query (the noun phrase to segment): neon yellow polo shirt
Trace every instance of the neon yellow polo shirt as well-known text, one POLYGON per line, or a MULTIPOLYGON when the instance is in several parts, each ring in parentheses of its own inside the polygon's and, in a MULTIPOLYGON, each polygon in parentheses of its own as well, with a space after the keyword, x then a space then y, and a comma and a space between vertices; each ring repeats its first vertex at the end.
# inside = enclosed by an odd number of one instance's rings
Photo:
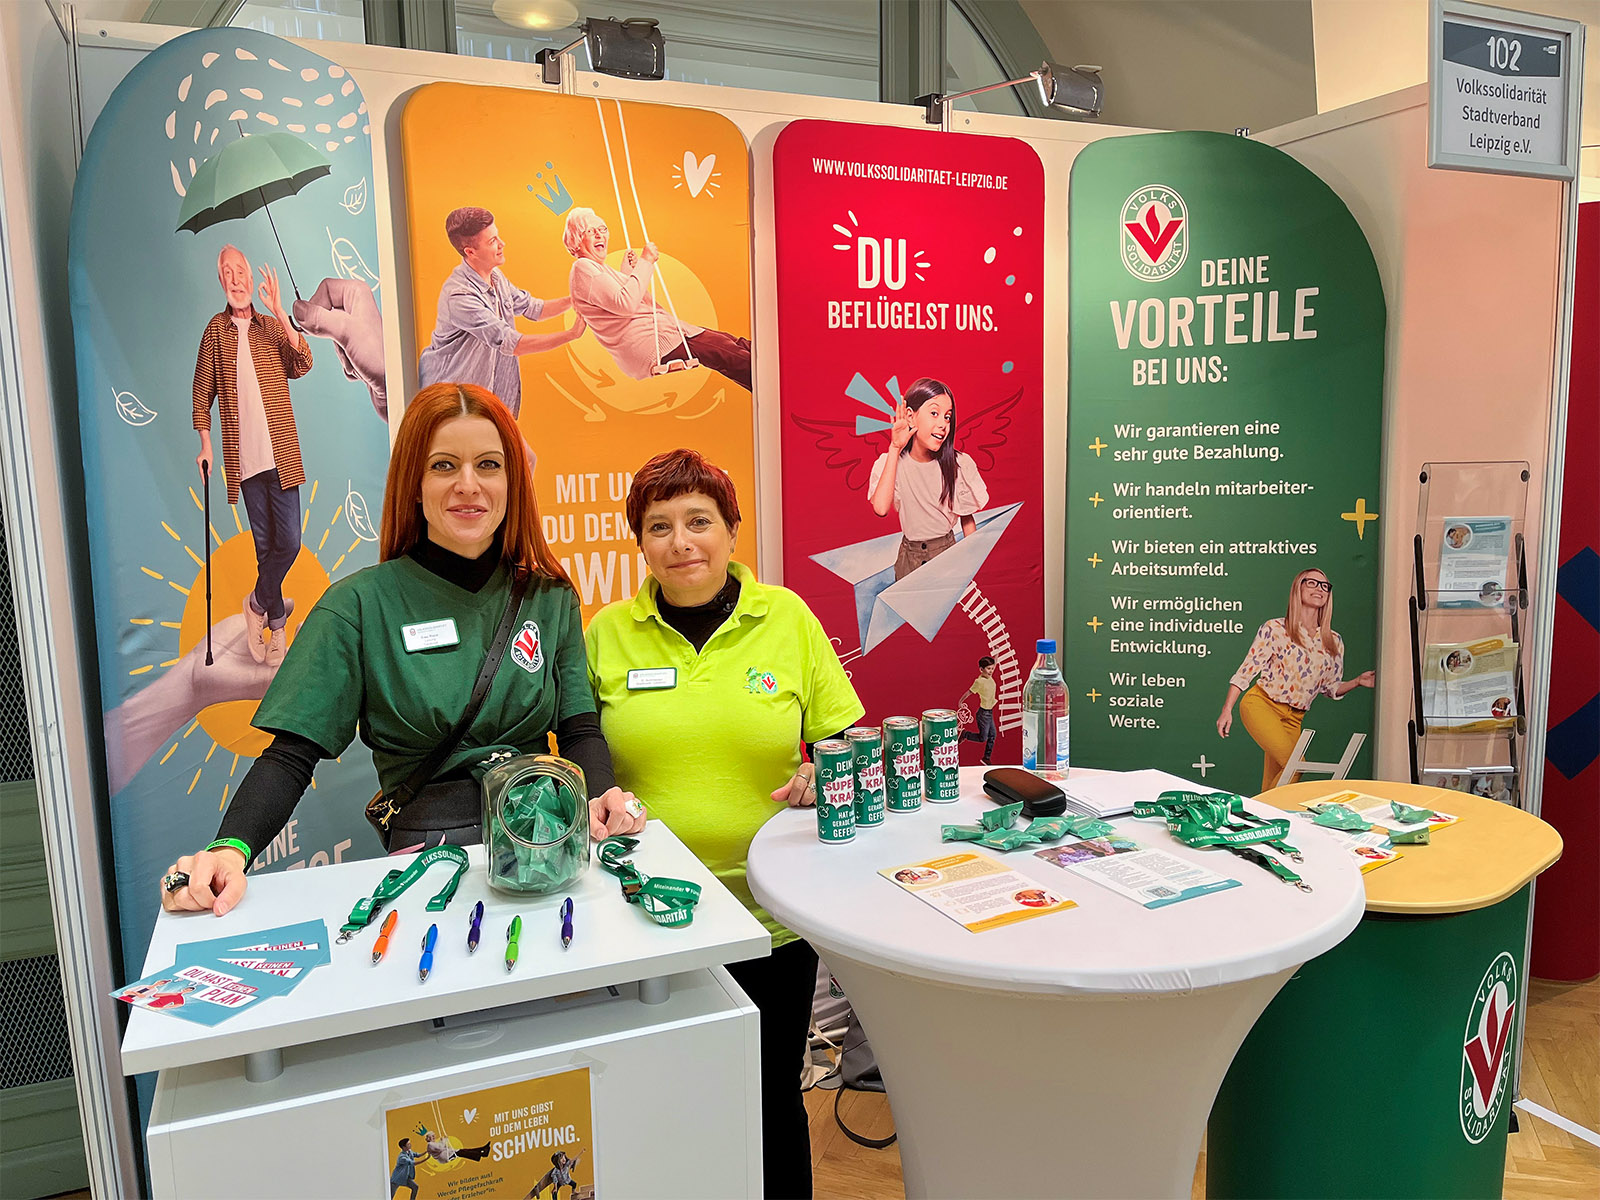
POLYGON ((764 924, 777 947, 797 938, 754 902, 746 877, 749 843, 761 826, 783 808, 770 794, 791 779, 802 760, 802 742, 830 737, 858 721, 864 711, 822 626, 798 596, 785 588, 760 584, 745 565, 729 563, 741 586, 737 606, 698 654, 686 638, 663 621, 658 605, 659 583, 650 577, 635 598, 614 603, 595 614, 586 631, 589 675, 619 786, 635 793, 764 924), (629 671, 675 670, 671 687, 647 689, 637 685, 660 680, 635 678, 630 689, 629 671))

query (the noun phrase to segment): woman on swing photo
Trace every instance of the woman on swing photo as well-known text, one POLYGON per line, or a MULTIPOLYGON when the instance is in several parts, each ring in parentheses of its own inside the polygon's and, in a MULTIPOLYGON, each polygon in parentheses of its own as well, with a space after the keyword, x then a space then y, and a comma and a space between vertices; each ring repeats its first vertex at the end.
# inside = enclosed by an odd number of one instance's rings
POLYGON ((752 389, 750 340, 680 321, 674 308, 664 308, 654 299, 655 265, 660 258, 656 243, 646 240, 642 250, 628 248, 621 271, 606 264, 610 230, 592 208, 576 207, 568 212, 562 242, 575 258, 568 283, 573 307, 622 372, 634 380, 705 365, 747 390, 752 389))

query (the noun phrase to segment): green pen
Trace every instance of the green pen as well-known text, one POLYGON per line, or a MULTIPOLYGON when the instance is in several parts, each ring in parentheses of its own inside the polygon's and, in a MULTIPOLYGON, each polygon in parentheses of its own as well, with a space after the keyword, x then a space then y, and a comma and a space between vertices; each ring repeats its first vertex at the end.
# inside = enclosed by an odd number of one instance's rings
POLYGON ((517 962, 519 950, 519 942, 522 926, 520 915, 514 917, 508 929, 507 938, 507 946, 505 956, 505 964, 508 972, 514 969, 517 962))

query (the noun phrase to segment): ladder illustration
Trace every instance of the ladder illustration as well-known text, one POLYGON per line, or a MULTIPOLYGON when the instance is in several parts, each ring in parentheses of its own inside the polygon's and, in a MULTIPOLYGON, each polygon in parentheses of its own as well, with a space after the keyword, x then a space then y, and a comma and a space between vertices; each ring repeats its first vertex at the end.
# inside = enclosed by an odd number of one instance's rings
POLYGON ((1303 758, 1312 740, 1316 731, 1303 729, 1294 749, 1275 786, 1283 786, 1293 781, 1296 775, 1304 771, 1328 774, 1330 779, 1339 780, 1345 779, 1366 738, 1364 733, 1352 734, 1341 758, 1336 762, 1314 762, 1303 758))

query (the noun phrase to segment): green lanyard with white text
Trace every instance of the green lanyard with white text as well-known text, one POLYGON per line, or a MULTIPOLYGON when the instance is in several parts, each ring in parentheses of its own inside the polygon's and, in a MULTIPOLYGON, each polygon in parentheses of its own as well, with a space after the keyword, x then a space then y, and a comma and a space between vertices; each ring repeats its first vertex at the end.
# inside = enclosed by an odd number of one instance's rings
POLYGON ((625 898, 638 906, 657 924, 668 927, 683 926, 692 922, 694 909, 701 896, 701 885, 692 882, 666 877, 648 877, 625 858, 639 846, 639 839, 619 836, 606 839, 597 846, 597 856, 603 869, 618 878, 625 898))
POLYGON ((388 872, 370 897, 361 898, 353 908, 337 941, 345 943, 372 922, 383 907, 396 898, 425 875, 430 867, 439 862, 454 864, 453 874, 442 889, 427 902, 426 912, 442 912, 453 897, 468 866, 468 854, 462 846, 440 845, 424 851, 403 870, 396 869, 388 872))
POLYGON ((1244 810, 1244 798, 1232 793, 1162 792, 1156 800, 1136 802, 1131 814, 1136 817, 1159 817, 1165 821, 1171 833, 1186 845, 1198 848, 1218 846, 1267 870, 1283 881, 1306 891, 1312 890, 1299 875, 1282 862, 1251 847, 1264 844, 1284 852, 1299 861, 1302 855, 1284 840, 1289 831, 1289 820, 1261 818, 1244 810))

